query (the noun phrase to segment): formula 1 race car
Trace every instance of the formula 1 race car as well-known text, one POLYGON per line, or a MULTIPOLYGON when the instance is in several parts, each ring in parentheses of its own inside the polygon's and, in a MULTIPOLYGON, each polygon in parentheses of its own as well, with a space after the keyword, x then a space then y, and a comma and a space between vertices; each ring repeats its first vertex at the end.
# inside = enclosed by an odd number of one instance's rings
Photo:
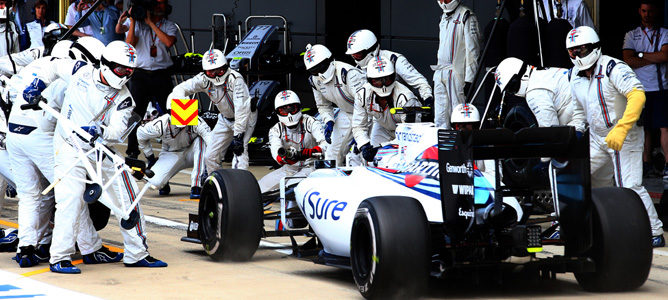
POLYGON ((352 269, 354 280, 361 294, 366 298, 417 297, 426 289, 429 276, 442 277, 467 271, 501 270, 511 268, 548 276, 573 271, 579 284, 589 291, 619 291, 635 289, 644 284, 648 276, 652 261, 651 232, 647 214, 639 197, 631 190, 613 187, 592 189, 590 184, 588 132, 579 138, 573 127, 527 128, 516 132, 506 129, 459 131, 436 128, 431 123, 399 124, 394 142, 378 151, 375 167, 331 168, 316 169, 305 178, 286 178, 280 183, 280 210, 277 214, 263 215, 263 197, 252 174, 239 170, 217 170, 209 177, 203 188, 197 218, 191 218, 191 233, 195 233, 209 255, 215 259, 246 260, 251 259, 262 237, 290 234, 305 234, 313 238, 309 242, 294 246, 297 254, 316 254, 309 258, 318 263, 352 269), (552 158, 549 169, 549 185, 541 188, 552 192, 553 214, 535 215, 533 211, 537 188, 530 189, 501 183, 501 159, 552 158), (266 231, 262 221, 268 218, 280 218, 286 231, 266 231), (563 256, 540 253, 547 244, 563 246, 563 256), (556 220, 560 227, 560 239, 548 238, 555 228, 548 224, 556 220), (526 257, 521 263, 511 257, 526 257))

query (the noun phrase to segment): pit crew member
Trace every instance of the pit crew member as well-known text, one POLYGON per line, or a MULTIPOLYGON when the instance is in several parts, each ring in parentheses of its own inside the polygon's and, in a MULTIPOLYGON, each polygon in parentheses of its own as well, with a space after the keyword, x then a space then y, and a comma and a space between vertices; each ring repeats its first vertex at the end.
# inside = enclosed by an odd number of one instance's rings
POLYGON ((435 101, 434 112, 434 119, 436 126, 450 128, 450 117, 454 106, 465 101, 465 97, 472 84, 477 69, 480 52, 480 46, 479 27, 477 18, 471 9, 461 4, 461 0, 438 0, 437 2, 443 11, 439 25, 439 48, 437 54, 437 65, 431 67, 435 71, 433 76, 435 101))
POLYGON ((322 45, 307 45, 304 61, 307 71, 311 74, 309 81, 313 89, 316 105, 321 118, 321 122, 325 125, 325 140, 330 144, 325 154, 325 159, 331 160, 336 159, 338 164, 345 164, 345 148, 351 142, 352 134, 350 125, 354 108, 355 93, 362 88, 365 78, 363 73, 358 69, 348 64, 334 60, 329 49, 322 45), (339 113, 335 115, 334 110, 334 105, 339 108, 339 113), (340 120, 345 117, 348 120, 340 120))
POLYGON ((251 111, 251 100, 247 86, 241 74, 230 68, 224 55, 220 50, 212 49, 203 54, 202 65, 204 71, 176 86, 168 97, 168 110, 172 99, 183 99, 197 92, 206 92, 219 111, 218 121, 211 134, 211 143, 207 144, 205 156, 206 165, 208 172, 212 172, 221 167, 221 162, 228 148, 234 153, 232 167, 238 169, 247 169, 249 164, 248 151, 248 143, 252 135, 257 119, 257 111, 251 111))
POLYGON ((367 66, 366 73, 367 83, 358 91, 356 95, 352 126, 353 136, 365 160, 370 162, 374 160, 375 155, 381 145, 394 139, 395 135, 396 124, 407 121, 407 115, 392 114, 393 108, 420 106, 420 102, 408 88, 395 80, 396 76, 394 65, 389 59, 381 56, 373 58, 367 66), (369 128, 370 116, 373 124, 370 135, 369 128))
POLYGON ((211 130, 204 120, 199 118, 198 125, 190 126, 170 124, 171 114, 163 114, 163 115, 139 127, 137 131, 137 137, 140 149, 148 159, 148 167, 156 174, 147 181, 160 189, 160 195, 168 195, 170 190, 168 181, 180 170, 192 167, 191 178, 191 186, 190 199, 199 199, 201 188, 201 181, 205 173, 204 154, 207 145, 210 141, 211 130), (157 159, 153 153, 150 140, 156 138, 162 140, 162 150, 157 159))
POLYGON ((566 45, 570 57, 575 66, 569 75, 572 92, 576 102, 576 109, 584 109, 586 119, 590 126, 591 140, 590 154, 591 158, 592 187, 610 185, 610 169, 613 169, 615 185, 630 188, 640 196, 648 213, 652 230, 652 246, 657 247, 665 246, 662 226, 653 203, 647 191, 642 185, 642 157, 644 138, 642 127, 636 124, 645 102, 644 88, 631 68, 622 61, 602 54, 598 35, 592 27, 580 26, 568 33, 566 40, 566 45))
POLYGON ((313 170, 307 165, 316 153, 322 154, 327 148, 323 127, 321 123, 309 115, 302 115, 300 98, 292 90, 286 90, 277 94, 275 101, 275 109, 280 121, 269 130, 268 137, 272 156, 281 167, 266 175, 258 181, 262 193, 269 191, 277 187, 281 179, 287 176, 306 176, 313 170))

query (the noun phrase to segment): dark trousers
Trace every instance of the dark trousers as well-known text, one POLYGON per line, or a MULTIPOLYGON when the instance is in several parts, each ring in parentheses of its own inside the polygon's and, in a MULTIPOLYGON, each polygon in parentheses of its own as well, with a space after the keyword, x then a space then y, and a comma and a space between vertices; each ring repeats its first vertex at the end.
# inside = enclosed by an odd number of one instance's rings
MULTIPOLYGON (((140 69, 137 69, 128 83, 129 90, 132 95, 136 105, 134 111, 143 118, 145 114, 149 102, 156 102, 164 113, 166 107, 166 98, 171 92, 174 86, 170 74, 165 70, 148 71, 140 69)), ((135 127, 128 139, 128 147, 126 153, 130 156, 138 156, 140 152, 138 148, 138 143, 136 135, 137 128, 135 127)))

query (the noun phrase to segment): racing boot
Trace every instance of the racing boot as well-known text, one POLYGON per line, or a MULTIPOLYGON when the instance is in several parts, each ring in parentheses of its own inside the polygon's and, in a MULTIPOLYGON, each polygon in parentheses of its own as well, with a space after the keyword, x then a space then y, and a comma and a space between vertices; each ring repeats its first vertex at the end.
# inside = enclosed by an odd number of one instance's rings
POLYGON ((192 187, 191 190, 190 195, 190 199, 200 199, 201 189, 200 187, 192 187))
POLYGON ((665 247, 666 244, 663 235, 659 235, 657 236, 653 236, 652 239, 652 245, 654 248, 661 247, 665 247))
POLYGON ((170 194, 171 190, 169 183, 166 183, 164 187, 159 190, 159 195, 165 196, 170 194))
POLYGON ((40 262, 48 262, 50 257, 50 244, 40 244, 36 247, 35 252, 35 256, 39 261, 40 262))
POLYGON ((6 229, 0 233, 0 235, 5 235, 0 238, 0 252, 16 252, 19 239, 18 241, 18 230, 14 229, 6 229))
POLYGON ((67 274, 80 274, 81 270, 77 267, 72 264, 70 260, 64 260, 58 262, 54 264, 51 264, 50 267, 51 272, 67 274))
POLYGON ((14 258, 21 268, 25 268, 34 266, 39 263, 39 259, 35 255, 35 247, 31 245, 27 246, 20 247, 19 251, 14 258))
POLYGON ((116 252, 112 251, 103 245, 100 249, 92 253, 83 256, 83 262, 86 264, 93 264, 112 263, 121 261, 123 257, 123 253, 116 252))
POLYGON ((158 267, 168 267, 167 263, 164 262, 160 260, 156 259, 149 255, 149 256, 146 257, 132 264, 126 263, 123 264, 127 267, 151 267, 149 268, 158 267))

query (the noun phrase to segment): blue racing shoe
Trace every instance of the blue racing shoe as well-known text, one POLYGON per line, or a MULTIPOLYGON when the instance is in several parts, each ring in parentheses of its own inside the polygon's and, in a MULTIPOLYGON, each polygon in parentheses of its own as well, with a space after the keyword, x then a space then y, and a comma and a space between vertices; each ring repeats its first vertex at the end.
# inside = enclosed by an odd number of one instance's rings
POLYGON ((653 236, 652 239, 652 245, 654 248, 661 247, 665 247, 666 244, 663 235, 659 235, 657 236, 653 236))
POLYGON ((38 264, 39 264, 39 259, 34 255, 35 251, 35 250, 34 246, 30 245, 31 246, 26 246, 20 247, 19 251, 14 258, 21 268, 25 268, 34 266, 38 264))
POLYGON ((171 190, 169 183, 167 183, 163 188, 159 189, 159 195, 165 196, 170 194, 171 190))
POLYGON ((35 249, 35 256, 39 261, 40 262, 48 262, 50 257, 50 244, 39 244, 35 249))
POLYGON ((163 261, 156 259, 149 255, 149 256, 146 257, 132 264, 124 263, 126 267, 151 267, 149 268, 158 267, 168 267, 167 263, 163 262, 163 261))
POLYGON ((18 240, 18 230, 14 229, 8 229, 4 231, 5 235, 3 237, 2 235, 2 231, 0 228, 0 252, 14 252, 17 250, 18 240))
POLYGON ((70 260, 64 260, 50 265, 50 269, 51 271, 56 273, 71 274, 80 274, 81 270, 77 267, 72 264, 70 260))
POLYGON ((83 256, 83 262, 86 264, 93 264, 112 263, 119 262, 123 257, 123 253, 115 252, 103 246, 100 249, 92 253, 83 256))
POLYGON ((190 199, 200 199, 201 189, 200 187, 192 187, 191 190, 190 195, 190 199))

